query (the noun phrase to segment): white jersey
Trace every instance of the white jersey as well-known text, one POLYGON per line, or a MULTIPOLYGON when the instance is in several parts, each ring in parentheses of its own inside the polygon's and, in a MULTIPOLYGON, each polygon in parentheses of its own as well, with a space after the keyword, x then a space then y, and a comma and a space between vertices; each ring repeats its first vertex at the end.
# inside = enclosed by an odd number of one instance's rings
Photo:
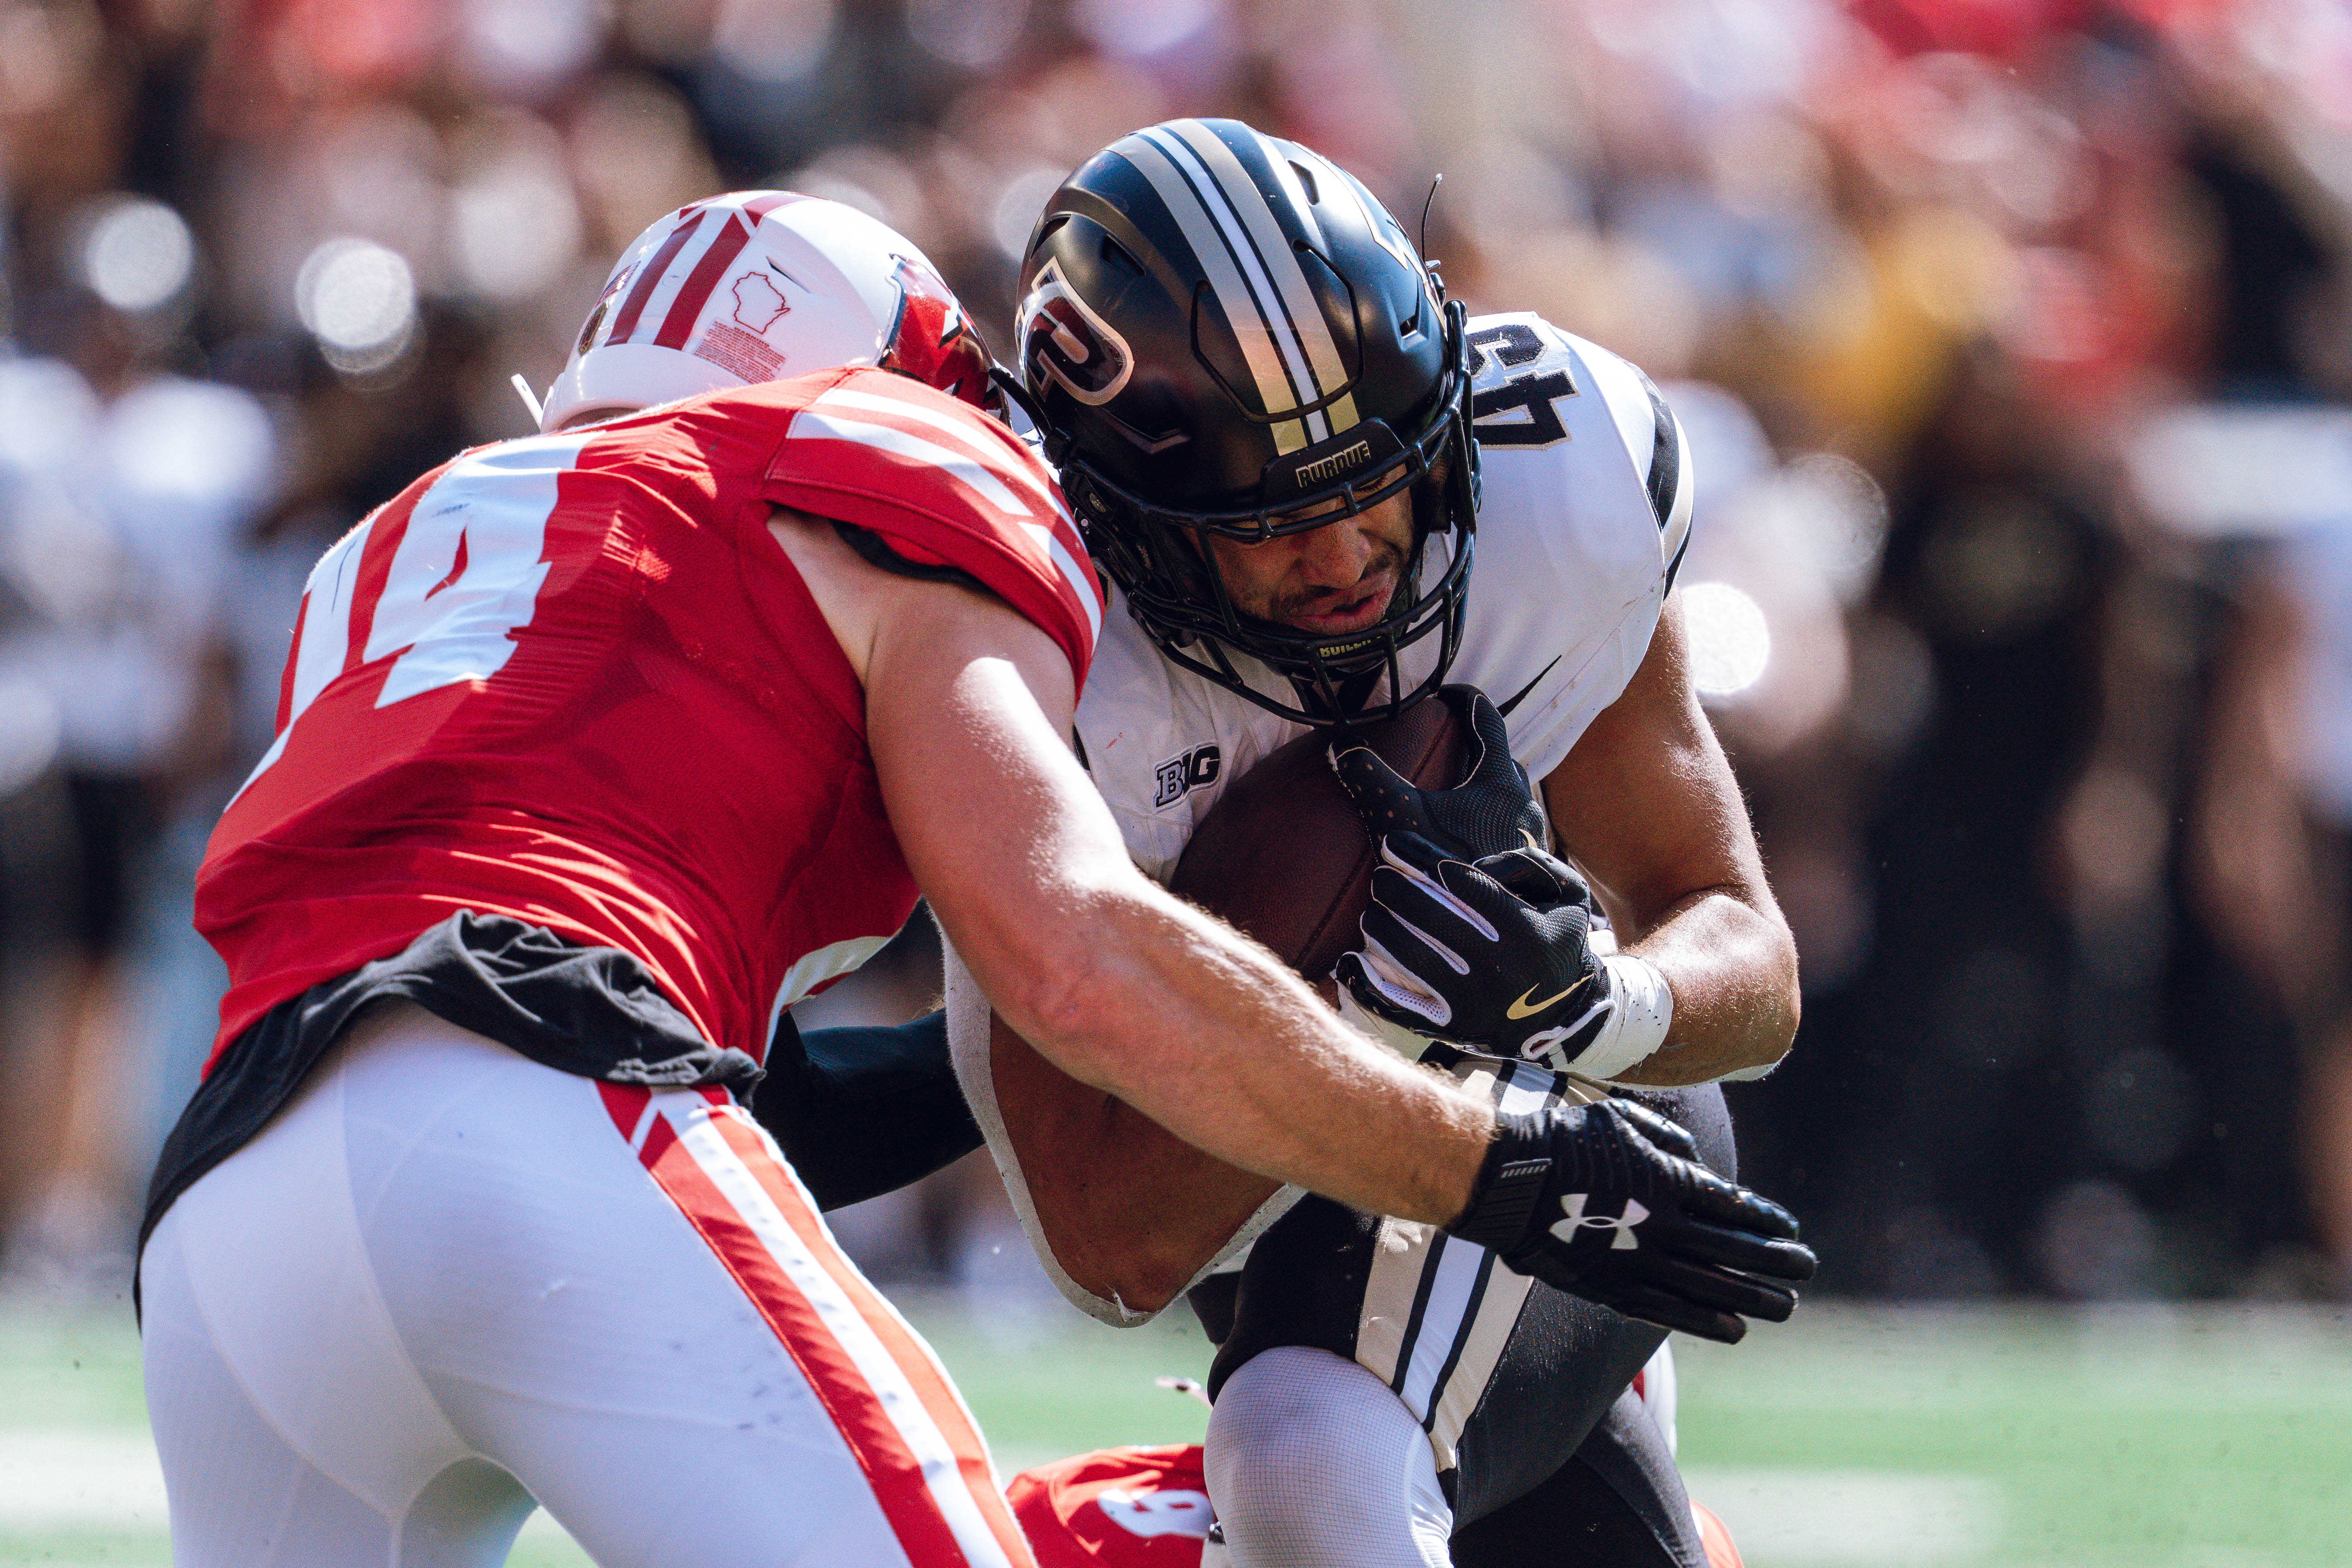
MULTIPOLYGON (((1483 488, 1462 645, 1447 679, 1480 687, 1506 714, 1514 756, 1539 781, 1564 759, 1592 720, 1622 693, 1644 655, 1688 531, 1691 491, 1680 429, 1643 374, 1619 356, 1527 313, 1479 316, 1469 322, 1483 488)), ((1139 867, 1164 881, 1195 826, 1232 780, 1305 729, 1165 658, 1115 596, 1075 725, 1085 761, 1139 867)), ((1265 665, 1235 653, 1234 666, 1255 688, 1295 704, 1298 694, 1265 665)), ((1410 647, 1402 664, 1409 687, 1434 668, 1440 637, 1433 633, 1410 647)))
MULTIPOLYGON (((1682 430, 1642 372, 1614 354, 1526 313, 1474 317, 1469 325, 1483 488, 1462 645, 1447 679, 1480 687, 1506 715, 1513 753, 1537 781, 1560 763, 1594 718, 1623 691, 1644 656, 1689 531, 1692 492, 1682 430)), ((1108 609, 1075 726, 1086 763, 1140 868, 1163 881, 1224 784, 1305 729, 1167 659, 1123 608, 1123 595, 1108 609)), ((1045 1238, 994 1099, 987 1001, 950 945, 947 952, 949 1036, 960 1081, 1042 1264, 1068 1300, 1106 1321, 1126 1327, 1150 1316, 1091 1295, 1062 1268, 1045 1238)), ((1236 1268, 1248 1245, 1302 1194, 1292 1186, 1272 1197, 1232 1238, 1213 1268, 1236 1268)), ((1295 703, 1297 694, 1263 664, 1234 654, 1234 666, 1255 687, 1295 703)), ((1435 666, 1435 634, 1408 648, 1402 670, 1410 687, 1435 666)))

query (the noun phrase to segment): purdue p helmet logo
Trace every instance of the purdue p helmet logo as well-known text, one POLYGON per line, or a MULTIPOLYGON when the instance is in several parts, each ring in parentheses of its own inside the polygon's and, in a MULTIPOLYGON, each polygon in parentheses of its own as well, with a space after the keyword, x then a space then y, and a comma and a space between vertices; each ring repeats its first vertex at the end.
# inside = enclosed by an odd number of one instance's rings
POLYGON ((1048 378, 1086 405, 1097 407, 1114 398, 1125 387, 1135 361, 1127 342, 1070 289, 1055 258, 1035 274, 1021 309, 1018 355, 1025 376, 1033 386, 1048 378))
POLYGON ((1580 1193, 1564 1195, 1560 1200, 1566 1217, 1550 1227, 1550 1235, 1564 1244, 1573 1243, 1578 1229, 1602 1229, 1615 1232, 1610 1246, 1612 1250, 1636 1249, 1639 1244, 1633 1229, 1649 1216, 1649 1211, 1638 1202, 1629 1198, 1621 1215, 1585 1215, 1584 1210, 1591 1194, 1580 1193))

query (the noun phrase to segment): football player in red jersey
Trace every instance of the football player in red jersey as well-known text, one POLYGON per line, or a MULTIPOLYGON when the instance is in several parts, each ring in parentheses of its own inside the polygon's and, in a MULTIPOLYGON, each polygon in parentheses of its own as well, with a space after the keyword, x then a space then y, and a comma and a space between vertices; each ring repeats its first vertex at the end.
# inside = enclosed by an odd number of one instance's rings
POLYGON ((536 1501, 606 1564, 1029 1563, 961 1400, 928 1349, 835 1248, 793 1169, 739 1105, 782 1009, 886 942, 923 892, 997 1008, 1055 1062, 1221 1157, 1367 1207, 1477 1232, 1538 1272, 1654 1282, 1714 1310, 1785 1316, 1810 1263, 1786 1215, 1648 1141, 1637 1118, 1500 1112, 1370 1047, 1267 954, 1141 878, 1064 740, 1102 623, 1097 588, 1052 479, 1023 444, 977 408, 979 353, 929 266, 897 235, 833 204, 760 192, 695 204, 655 226, 623 258, 549 401, 543 435, 470 450, 421 478, 326 553, 306 589, 282 689, 278 736, 215 830, 197 884, 197 921, 231 974, 215 1052, 158 1166, 142 1247, 146 1385, 183 1566, 496 1561, 536 1501), (1655 1246, 1622 1258, 1555 1215, 1572 1203, 1644 1204, 1655 1246))

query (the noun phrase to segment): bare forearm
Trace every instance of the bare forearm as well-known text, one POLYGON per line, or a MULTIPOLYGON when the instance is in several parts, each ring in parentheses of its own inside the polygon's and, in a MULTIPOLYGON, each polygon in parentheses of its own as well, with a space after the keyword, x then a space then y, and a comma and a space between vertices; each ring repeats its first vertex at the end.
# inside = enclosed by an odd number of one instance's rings
POLYGON ((1705 1082, 1740 1069, 1771 1065, 1784 1055, 1793 1038, 1799 1014, 1796 954, 1789 931, 1776 910, 1760 910, 1732 891, 1714 890, 1693 894, 1626 951, 1650 961, 1664 975, 1675 1000, 1666 1046, 1620 1076, 1619 1082, 1660 1087, 1705 1082))
POLYGON ((1137 879, 1136 887, 1100 894, 1085 925, 1095 932, 1084 960, 1026 1020, 1006 1008, 1008 1019, 1070 1075, 1118 1096, 1205 1153, 1274 1180, 1294 1183, 1363 1209, 1437 1224, 1452 1220, 1465 1205, 1492 1132, 1492 1111, 1481 1101, 1401 1060, 1342 1024, 1295 974, 1254 942, 1137 879))

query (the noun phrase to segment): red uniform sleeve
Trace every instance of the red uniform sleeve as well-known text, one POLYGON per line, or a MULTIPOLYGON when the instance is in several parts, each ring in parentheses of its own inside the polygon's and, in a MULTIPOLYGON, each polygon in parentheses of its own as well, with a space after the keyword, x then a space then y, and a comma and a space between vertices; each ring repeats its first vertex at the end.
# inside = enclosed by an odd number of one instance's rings
POLYGON ((888 371, 856 371, 845 374, 794 414, 760 491, 770 501, 871 530, 916 560, 945 563, 967 571, 1056 640, 1081 690, 1104 614, 1101 590, 1060 492, 1041 460, 1007 429, 965 404, 888 371))

